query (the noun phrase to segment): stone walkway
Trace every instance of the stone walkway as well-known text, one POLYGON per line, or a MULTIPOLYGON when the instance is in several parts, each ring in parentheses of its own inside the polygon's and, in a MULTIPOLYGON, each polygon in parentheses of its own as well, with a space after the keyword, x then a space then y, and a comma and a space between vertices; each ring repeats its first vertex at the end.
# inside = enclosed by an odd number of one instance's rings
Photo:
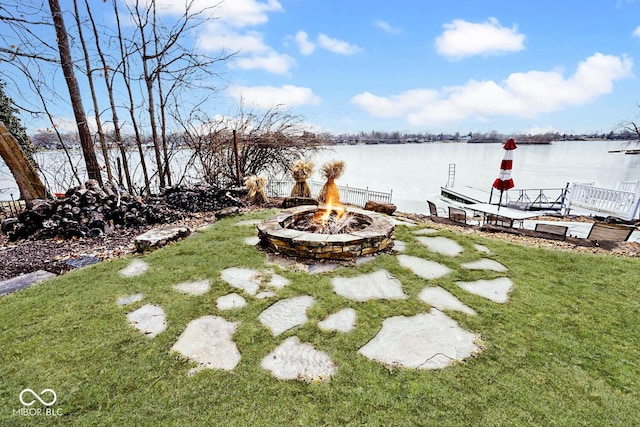
MULTIPOLYGON (((232 338, 239 324, 223 318, 226 310, 242 310, 255 299, 274 299, 273 303, 260 313, 257 319, 273 336, 273 350, 262 359, 260 366, 274 377, 281 380, 328 381, 339 368, 326 352, 302 341, 294 335, 282 340, 277 337, 309 322, 307 311, 315 304, 316 296, 303 294, 283 299, 278 297, 278 291, 290 285, 289 279, 274 272, 269 265, 278 261, 268 256, 263 270, 233 267, 223 269, 219 276, 229 287, 230 292, 216 300, 217 315, 207 315, 191 321, 170 350, 198 364, 188 374, 194 374, 203 369, 233 370, 243 358, 232 338)), ((387 366, 414 369, 442 369, 457 361, 461 361, 481 351, 479 335, 464 329, 445 312, 455 311, 474 317, 477 312, 442 287, 431 285, 430 281, 451 275, 453 269, 430 259, 403 254, 407 245, 403 242, 395 242, 395 255, 401 267, 424 280, 425 285, 417 298, 430 307, 423 313, 412 316, 392 316, 383 320, 381 329, 357 351, 360 355, 387 366)), ((400 280, 383 268, 371 273, 350 277, 332 277, 331 284, 333 292, 348 300, 364 303, 374 300, 409 299, 400 280)), ((472 251, 478 255, 479 261, 458 263, 460 270, 488 271, 493 279, 482 279, 470 282, 454 282, 460 289, 500 304, 507 302, 514 283, 506 276, 508 268, 491 258, 492 252, 484 246, 474 245, 472 251)), ((120 297, 116 303, 123 307, 144 304, 126 315, 130 324, 147 337, 152 338, 163 332, 167 326, 167 317, 162 307, 146 301, 143 293, 120 297)), ((454 261, 466 250, 458 241, 438 235, 438 230, 417 227, 413 232, 416 242, 437 256, 445 256, 454 261)), ((350 334, 358 327, 357 312, 351 307, 327 314, 317 325, 322 332, 350 334)), ((175 283, 173 291, 190 295, 196 298, 209 292, 211 285, 209 280, 175 283)), ((124 277, 135 277, 152 272, 151 266, 137 258, 119 273, 124 277)), ((331 270, 331 264, 316 269, 306 267, 307 275, 331 270)), ((284 267, 300 271, 300 265, 290 261, 284 267)), ((255 221, 239 221, 236 226, 255 226, 255 221)), ((255 238, 246 238, 243 243, 251 245, 257 244, 255 238)), ((403 221, 396 224, 412 227, 416 225, 403 221)))

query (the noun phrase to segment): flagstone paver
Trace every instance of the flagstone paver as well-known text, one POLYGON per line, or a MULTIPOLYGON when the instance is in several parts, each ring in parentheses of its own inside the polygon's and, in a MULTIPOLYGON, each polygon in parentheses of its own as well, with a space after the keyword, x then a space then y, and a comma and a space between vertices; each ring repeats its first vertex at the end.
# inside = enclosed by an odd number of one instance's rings
POLYGON ((136 277, 141 275, 146 272, 149 268, 149 264, 141 260, 134 259, 129 265, 120 271, 120 275, 124 277, 136 277))
POLYGON ((479 340, 479 336, 460 328, 456 322, 445 314, 437 310, 432 310, 426 314, 421 314, 411 317, 399 316, 385 319, 382 328, 375 337, 358 351, 367 358, 378 361, 386 365, 420 369, 441 369, 456 361, 462 360, 479 351, 480 347, 475 343, 479 340))
POLYGON ((392 250, 395 252, 405 252, 406 250, 406 242, 397 240, 395 240, 393 245, 392 250))
POLYGON ((260 240, 259 237, 255 236, 251 236, 253 237, 248 237, 244 239, 244 243, 250 246, 254 246, 258 244, 259 244, 260 240))
POLYGON ((200 364, 199 368, 218 369, 230 371, 234 369, 241 359, 241 355, 236 345, 231 339, 238 326, 238 322, 230 322, 221 317, 207 315, 191 321, 187 326, 171 349, 200 364))
POLYGON ((271 278, 267 285, 272 288, 279 289, 281 289, 285 287, 290 284, 290 280, 278 274, 272 273, 271 278))
POLYGON ((156 336, 165 330, 167 326, 166 319, 166 315, 162 307, 151 304, 147 304, 128 314, 127 318, 132 325, 147 337, 152 338, 156 336))
POLYGON ((241 308, 247 305, 246 299, 236 293, 225 295, 220 297, 216 300, 217 308, 222 311, 238 308, 241 308))
POLYGON ((244 268, 232 267, 224 269, 221 273, 221 278, 230 285, 235 288, 242 290, 250 295, 255 295, 260 287, 261 279, 260 273, 255 270, 244 268))
POLYGON ((479 280, 471 282, 456 282, 456 284, 466 291, 483 297, 498 303, 504 303, 508 301, 508 295, 513 286, 513 282, 508 277, 502 277, 491 280, 479 280))
POLYGON ((488 270, 498 272, 505 272, 509 270, 506 267, 500 263, 494 260, 484 258, 474 262, 464 263, 460 265, 465 269, 480 270, 488 270))
POLYGON ((318 324, 319 328, 326 331, 337 331, 346 333, 351 331, 355 328, 356 316, 356 311, 350 307, 339 311, 329 316, 318 324))
POLYGON ((117 300, 116 303, 121 306, 132 304, 141 301, 144 297, 145 296, 141 293, 136 293, 138 294, 134 294, 122 297, 117 300))
POLYGON ((432 251, 443 255, 455 257, 456 256, 463 252, 463 247, 455 241, 451 239, 444 237, 438 236, 434 237, 430 237, 418 236, 416 239, 422 244, 432 251))
POLYGON ((462 312, 467 314, 474 315, 477 313, 471 308, 462 303, 459 299, 441 287, 430 287, 422 290, 418 296, 419 299, 439 310, 443 310, 448 309, 462 312))
POLYGON ((397 258, 401 266, 410 270, 419 277, 429 280, 439 278, 445 276, 451 272, 452 270, 445 265, 418 257, 406 255, 398 255, 397 258))
POLYGON ((302 343, 297 336, 292 336, 287 339, 272 352, 267 355, 261 362, 261 367, 266 370, 271 372, 275 378, 283 380, 301 380, 311 382, 319 382, 327 380, 334 375, 336 368, 330 357, 325 353, 317 349, 308 343, 302 343))
MULTIPOLYGON (((463 329, 451 318, 444 314, 445 310, 457 311, 470 315, 476 315, 475 311, 442 287, 423 288, 417 298, 432 307, 429 312, 410 316, 397 316, 384 319, 380 330, 358 352, 368 358, 387 365, 418 369, 440 369, 480 351, 478 335, 463 329)), ((217 316, 207 315, 191 321, 171 349, 198 363, 198 367, 188 371, 190 375, 204 369, 233 370, 239 363, 241 356, 232 338, 239 324, 217 316)), ((276 378, 284 380, 321 381, 329 380, 336 372, 336 365, 327 354, 308 343, 304 343, 296 336, 290 336, 262 359, 261 366, 276 378)), ((235 267, 223 269, 220 274, 223 281, 257 300, 265 298, 277 298, 281 290, 290 284, 290 280, 268 268, 270 264, 311 274, 331 272, 343 264, 292 260, 267 253, 264 270, 235 267)), ((334 277, 330 279, 334 293, 359 303, 375 299, 408 299, 401 282, 387 270, 380 269, 371 273, 350 277, 334 277)), ((307 311, 314 303, 314 295, 299 295, 276 301, 260 313, 257 320, 271 331, 274 338, 308 321, 307 311)), ((395 240, 394 249, 399 264, 421 278, 428 280, 444 277, 454 271, 449 266, 421 257, 406 255, 407 243, 395 240)), ((153 337, 165 330, 167 326, 165 311, 157 305, 148 304, 126 315, 129 322, 148 337, 153 337)), ((455 282, 462 290, 501 303, 507 302, 513 284, 507 276, 491 280, 479 280, 472 282, 455 282)), ((433 252, 453 257, 463 252, 464 248, 455 240, 439 236, 430 236, 440 231, 429 228, 423 228, 413 232, 417 241, 433 252)), ((321 331, 348 333, 355 329, 357 314, 353 308, 347 307, 326 315, 317 325, 321 331)), ((245 307, 249 303, 240 293, 231 293, 216 299, 217 310, 223 311, 245 307)), ((208 279, 174 284, 174 290, 199 296, 209 292, 211 284, 208 279)), ((485 258, 477 261, 458 264, 463 268, 503 272, 508 271, 507 267, 494 260, 485 258)), ((126 277, 134 277, 148 271, 149 265, 141 260, 136 259, 119 273, 126 277)), ((122 297, 117 300, 118 305, 128 305, 141 301, 145 297, 141 293, 122 297)), ((375 256, 356 260, 356 267, 377 260, 375 256)), ((475 251, 485 254, 493 253, 486 246, 474 244, 475 251)), ((253 226, 262 220, 246 220, 234 224, 238 226, 253 226)), ((396 225, 416 226, 417 224, 392 218, 396 225)), ((244 239, 247 245, 257 245, 258 238, 254 236, 244 239)))
POLYGON ((487 247, 483 245, 478 244, 474 244, 474 248, 478 251, 487 254, 492 254, 492 251, 487 247))
POLYGON ((386 270, 379 270, 375 272, 350 278, 344 278, 338 277, 331 280, 334 291, 339 295, 355 301, 366 301, 372 299, 405 299, 409 297, 403 292, 401 282, 386 270))
POLYGON ((180 283, 173 286, 174 289, 179 292, 195 296, 203 295, 209 291, 211 284, 209 280, 198 280, 200 281, 186 282, 180 283))
POLYGON ((258 317, 259 321, 270 329, 273 335, 277 336, 290 329, 305 323, 308 319, 306 312, 309 307, 313 304, 314 298, 310 296, 300 296, 278 301, 263 311, 258 317))

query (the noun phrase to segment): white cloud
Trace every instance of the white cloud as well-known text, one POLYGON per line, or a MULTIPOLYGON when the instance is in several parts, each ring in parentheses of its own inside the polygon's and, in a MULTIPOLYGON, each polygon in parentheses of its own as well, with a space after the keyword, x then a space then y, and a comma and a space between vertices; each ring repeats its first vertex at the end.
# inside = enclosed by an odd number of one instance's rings
POLYGON ((390 24, 386 22, 381 20, 377 20, 376 22, 375 20, 375 26, 390 34, 396 35, 397 34, 401 33, 401 29, 396 27, 394 27, 390 24))
MULTIPOLYGON (((276 0, 256 1, 258 0, 231 0, 211 2, 210 0, 194 0, 191 4, 191 12, 203 11, 205 15, 212 19, 218 19, 224 22, 228 25, 239 28, 249 26, 259 25, 268 22, 268 12, 278 12, 283 11, 281 4, 276 0)), ((159 14, 167 14, 181 16, 185 11, 185 2, 173 0, 154 0, 159 14)), ((135 7, 135 1, 131 0, 125 0, 131 7, 135 7)), ((143 0, 143 3, 151 4, 151 0, 143 0)))
POLYGON ((288 55, 269 50, 270 51, 260 54, 255 54, 244 57, 239 55, 234 61, 229 64, 230 67, 244 70, 261 69, 274 74, 282 75, 287 74, 290 68, 295 64, 295 60, 288 55))
POLYGON ((309 41, 307 32, 302 31, 298 31, 294 37, 294 38, 298 45, 301 54, 305 55, 309 55, 315 51, 315 44, 309 41))
POLYGON ((233 86, 227 89, 227 94, 243 104, 260 109, 268 109, 278 105, 282 105, 288 107, 293 107, 303 105, 316 105, 320 103, 320 98, 316 96, 310 88, 289 85, 285 85, 280 87, 268 86, 255 86, 251 87, 245 86, 233 86))
POLYGON ((404 117, 407 122, 413 125, 430 125, 469 119, 484 120, 492 116, 512 116, 524 118, 531 118, 543 113, 557 111, 572 105, 584 105, 596 98, 612 91, 614 81, 632 76, 633 61, 625 56, 620 57, 596 53, 579 64, 574 74, 566 79, 559 71, 532 71, 524 73, 513 73, 502 82, 470 80, 464 85, 439 89, 415 89, 387 97, 379 96, 366 92, 354 96, 350 101, 366 111, 373 117, 385 118, 404 117))
POLYGON ((635 37, 639 37, 640 39, 640 26, 639 26, 637 27, 636 27, 632 34, 635 37))
MULTIPOLYGON (((288 55, 276 51, 265 43, 262 33, 246 28, 268 23, 269 13, 284 11, 282 5, 276 0, 230 0, 215 2, 213 7, 211 0, 194 0, 192 4, 192 12, 203 10, 205 16, 210 18, 203 27, 203 31, 197 35, 197 47, 207 52, 214 52, 223 51, 227 53, 239 52, 236 56, 227 62, 227 66, 238 69, 262 69, 273 74, 287 74, 296 61, 288 55)), ((159 12, 174 15, 183 15, 185 8, 184 3, 173 0, 156 0, 159 12)))
POLYGON ((473 23, 461 20, 456 20, 443 26, 445 30, 441 35, 436 38, 435 46, 438 53, 451 59, 459 59, 470 56, 496 54, 507 52, 517 52, 524 49, 523 43, 525 36, 519 33, 516 27, 510 28, 502 27, 496 18, 491 18, 485 23, 473 23))
POLYGON ((200 48, 208 52, 223 51, 228 53, 237 52, 236 56, 231 59, 227 64, 230 68, 243 69, 262 69, 268 72, 282 75, 288 73, 291 67, 295 66, 295 60, 288 55, 276 51, 265 43, 262 33, 250 30, 242 32, 219 21, 213 21, 208 23, 205 31, 201 35, 198 42, 200 48))
POLYGON ((345 55, 351 55, 356 53, 361 50, 358 46, 341 40, 332 38, 322 33, 318 35, 318 42, 319 46, 325 49, 334 53, 345 55))

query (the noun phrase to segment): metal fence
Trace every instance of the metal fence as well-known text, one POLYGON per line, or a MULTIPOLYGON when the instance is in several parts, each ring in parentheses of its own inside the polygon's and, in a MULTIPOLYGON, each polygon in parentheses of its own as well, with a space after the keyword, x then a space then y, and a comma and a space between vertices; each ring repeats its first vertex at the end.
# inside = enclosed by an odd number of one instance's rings
MULTIPOLYGON (((367 201, 374 201, 382 203, 391 203, 392 197, 392 191, 387 193, 373 190, 352 187, 346 186, 338 186, 340 193, 340 201, 345 204, 355 205, 363 208, 367 201)), ((270 181, 267 186, 266 192, 269 197, 288 197, 295 184, 293 180, 286 180, 282 181, 270 181)), ((311 196, 315 198, 317 197, 324 183, 318 181, 308 180, 307 183, 311 190, 311 196)))

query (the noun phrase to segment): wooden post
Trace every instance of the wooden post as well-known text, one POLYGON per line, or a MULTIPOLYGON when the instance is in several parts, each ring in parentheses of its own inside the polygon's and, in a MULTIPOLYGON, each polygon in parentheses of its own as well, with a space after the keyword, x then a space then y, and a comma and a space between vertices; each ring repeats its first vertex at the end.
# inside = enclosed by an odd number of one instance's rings
POLYGON ((239 153, 237 137, 237 133, 235 129, 233 131, 233 139, 235 158, 236 169, 237 185, 240 186, 242 185, 241 175, 240 168, 239 153))

